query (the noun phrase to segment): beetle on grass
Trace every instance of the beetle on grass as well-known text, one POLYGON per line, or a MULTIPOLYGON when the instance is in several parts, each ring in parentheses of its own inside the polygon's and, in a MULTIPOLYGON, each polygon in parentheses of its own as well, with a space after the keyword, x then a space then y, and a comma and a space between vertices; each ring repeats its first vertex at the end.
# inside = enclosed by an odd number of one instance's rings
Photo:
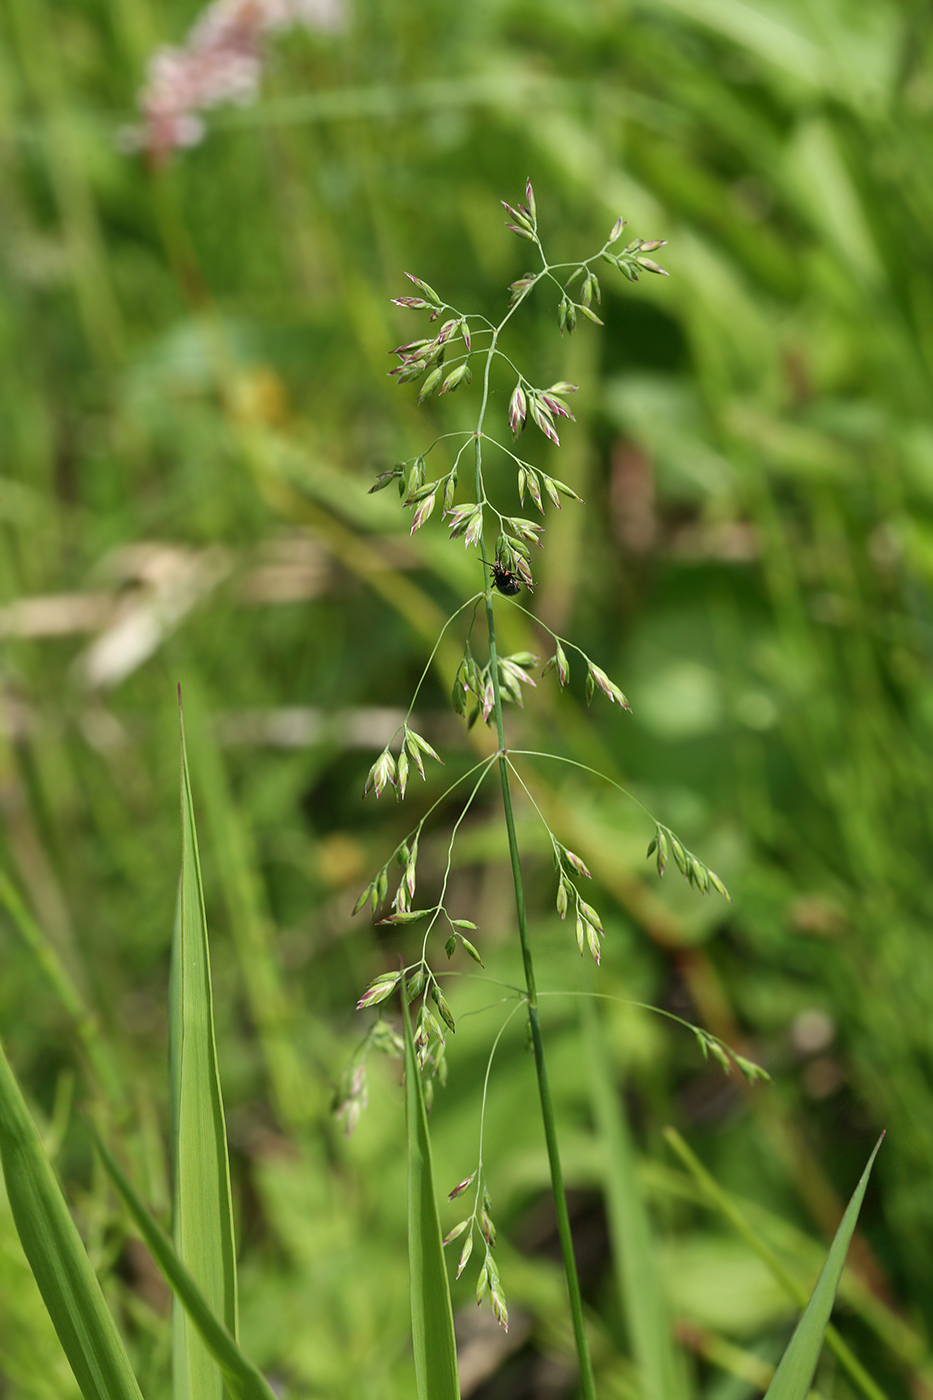
POLYGON ((494 587, 502 594, 508 596, 513 596, 521 591, 521 578, 517 571, 510 570, 501 562, 501 557, 497 554, 495 562, 488 566, 492 571, 494 587))

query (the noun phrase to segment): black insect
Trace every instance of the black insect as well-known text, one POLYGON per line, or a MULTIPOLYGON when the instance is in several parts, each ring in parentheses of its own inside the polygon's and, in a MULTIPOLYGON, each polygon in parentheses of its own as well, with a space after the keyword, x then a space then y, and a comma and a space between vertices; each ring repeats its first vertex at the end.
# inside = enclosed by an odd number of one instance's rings
POLYGON ((520 575, 516 572, 508 569, 503 565, 499 556, 497 555, 495 562, 489 566, 492 572, 494 585, 499 592, 508 596, 513 596, 520 592, 521 586, 520 575))

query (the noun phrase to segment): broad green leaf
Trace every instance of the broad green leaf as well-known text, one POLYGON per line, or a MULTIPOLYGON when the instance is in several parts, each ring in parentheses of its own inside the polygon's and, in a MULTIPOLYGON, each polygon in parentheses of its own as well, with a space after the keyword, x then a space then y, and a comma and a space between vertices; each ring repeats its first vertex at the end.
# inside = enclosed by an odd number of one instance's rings
POLYGON ((221 1373, 226 1387, 235 1400, 275 1400, 274 1394, 259 1370, 243 1353, 234 1337, 218 1318, 211 1305, 177 1254, 166 1234, 162 1231, 96 1131, 89 1124, 98 1151, 111 1178, 157 1264, 221 1373))
POLYGON ((824 1337, 873 1163, 883 1139, 883 1133, 874 1148, 837 1231, 825 1263, 806 1309, 789 1343, 766 1394, 765 1400, 806 1400, 822 1347, 824 1337))
POLYGON ((130 1363, 73 1220, 8 1061, 0 1047, 0 1155, 10 1207, 23 1248, 56 1331, 85 1400, 143 1400, 130 1363))
MULTIPOLYGON (((216 1315, 235 1339, 237 1332, 235 1252, 226 1134, 214 1034, 209 952, 195 822, 179 695, 181 760, 182 864, 173 940, 169 1022, 173 1137, 173 1232, 176 1251, 216 1315)), ((222 1400, 223 1381, 220 1369, 198 1333, 188 1325, 185 1313, 176 1301, 173 1323, 173 1381, 176 1400, 222 1400)))
POLYGON ((587 1046, 588 1081, 595 1122, 606 1153, 604 1186, 618 1295, 622 1303, 633 1358, 638 1368, 644 1400, 680 1400, 686 1393, 684 1373, 674 1346, 672 1329, 658 1263, 658 1253, 637 1170, 635 1152, 610 1071, 610 1057, 599 1013, 589 999, 585 999, 583 1015, 587 1046))
POLYGON ((460 1400, 451 1300, 434 1185, 431 1148, 420 1072, 415 1054, 407 1003, 403 997, 408 1161, 408 1220, 412 1329, 418 1400, 460 1400))

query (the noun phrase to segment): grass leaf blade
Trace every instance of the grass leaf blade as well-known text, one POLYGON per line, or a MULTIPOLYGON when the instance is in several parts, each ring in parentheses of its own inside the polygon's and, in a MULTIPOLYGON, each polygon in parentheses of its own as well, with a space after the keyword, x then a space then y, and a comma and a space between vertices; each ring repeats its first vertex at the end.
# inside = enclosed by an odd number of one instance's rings
POLYGON ((9 1063, 0 1046, 0 1154, 11 1211, 24 1250, 48 1312, 85 1400, 142 1400, 141 1393, 97 1279, 9 1063))
POLYGON ((450 1293, 434 1184, 431 1148, 420 1073, 414 1049, 407 1003, 403 997, 407 1134, 408 1144, 408 1207, 412 1329, 418 1400, 459 1400, 459 1385, 450 1293))
POLYGON ((236 1340, 218 1318, 196 1282, 179 1257, 167 1236, 158 1225, 111 1153, 93 1127, 88 1125, 107 1171, 156 1262, 223 1375, 224 1383, 235 1400, 276 1400, 273 1392, 258 1369, 241 1350, 236 1340))
POLYGON ((313 1078, 305 1072, 296 1034, 296 1010, 280 966, 273 952, 272 931, 273 921, 254 840, 232 790, 224 758, 211 730, 208 704, 198 688, 187 681, 185 694, 189 733, 194 737, 190 759, 198 794, 202 834, 207 824, 220 894, 225 903, 231 937, 250 1018, 264 1058, 277 1121, 299 1132, 309 1125, 317 1107, 313 1078))
MULTIPOLYGON (((674 1128, 668 1126, 663 1133, 673 1150, 687 1168, 710 1205, 721 1212, 753 1252, 758 1255, 781 1286, 798 1307, 805 1308, 808 1300, 806 1291, 766 1241, 750 1224, 736 1204, 702 1165, 674 1128)), ((826 1329, 826 1343, 854 1384, 868 1400, 887 1400, 883 1392, 830 1322, 826 1329)))
POLYGON ((765 1400, 806 1400, 816 1368, 840 1279, 872 1167, 883 1138, 883 1133, 874 1148, 837 1231, 825 1263, 805 1311, 787 1347, 766 1394, 765 1400))
MULTIPOLYGON (((235 1253, 226 1132, 215 1043, 208 940, 195 821, 179 693, 181 765, 182 865, 173 941, 170 1007, 170 1048, 173 1121, 173 1232, 176 1251, 228 1332, 236 1338, 237 1324, 235 1253)), ((177 1305, 173 1333, 175 1400, 222 1400, 223 1380, 215 1360, 177 1305)))
POLYGON ((638 1175, 633 1144, 609 1070, 610 1060, 605 1033, 597 1010, 587 998, 582 1005, 587 1048, 588 1079, 595 1123, 606 1150, 606 1169, 604 1187, 618 1294, 621 1299, 632 1353, 640 1374, 641 1390, 646 1400, 686 1400, 684 1369, 675 1350, 671 1323, 658 1264, 658 1252, 638 1175))

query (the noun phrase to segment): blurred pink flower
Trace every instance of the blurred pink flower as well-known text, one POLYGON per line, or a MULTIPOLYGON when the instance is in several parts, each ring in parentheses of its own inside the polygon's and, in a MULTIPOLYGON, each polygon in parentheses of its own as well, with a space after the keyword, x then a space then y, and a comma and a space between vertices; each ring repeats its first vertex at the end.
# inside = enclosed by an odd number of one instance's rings
POLYGON ((119 140, 124 150, 145 152, 156 162, 164 162, 172 152, 197 145, 204 136, 205 126, 201 113, 226 102, 246 105, 256 99, 262 70, 262 36, 297 25, 320 30, 338 30, 345 22, 344 0, 214 0, 198 19, 183 47, 161 47, 150 59, 146 84, 137 100, 144 119, 140 125, 122 130, 119 140))

